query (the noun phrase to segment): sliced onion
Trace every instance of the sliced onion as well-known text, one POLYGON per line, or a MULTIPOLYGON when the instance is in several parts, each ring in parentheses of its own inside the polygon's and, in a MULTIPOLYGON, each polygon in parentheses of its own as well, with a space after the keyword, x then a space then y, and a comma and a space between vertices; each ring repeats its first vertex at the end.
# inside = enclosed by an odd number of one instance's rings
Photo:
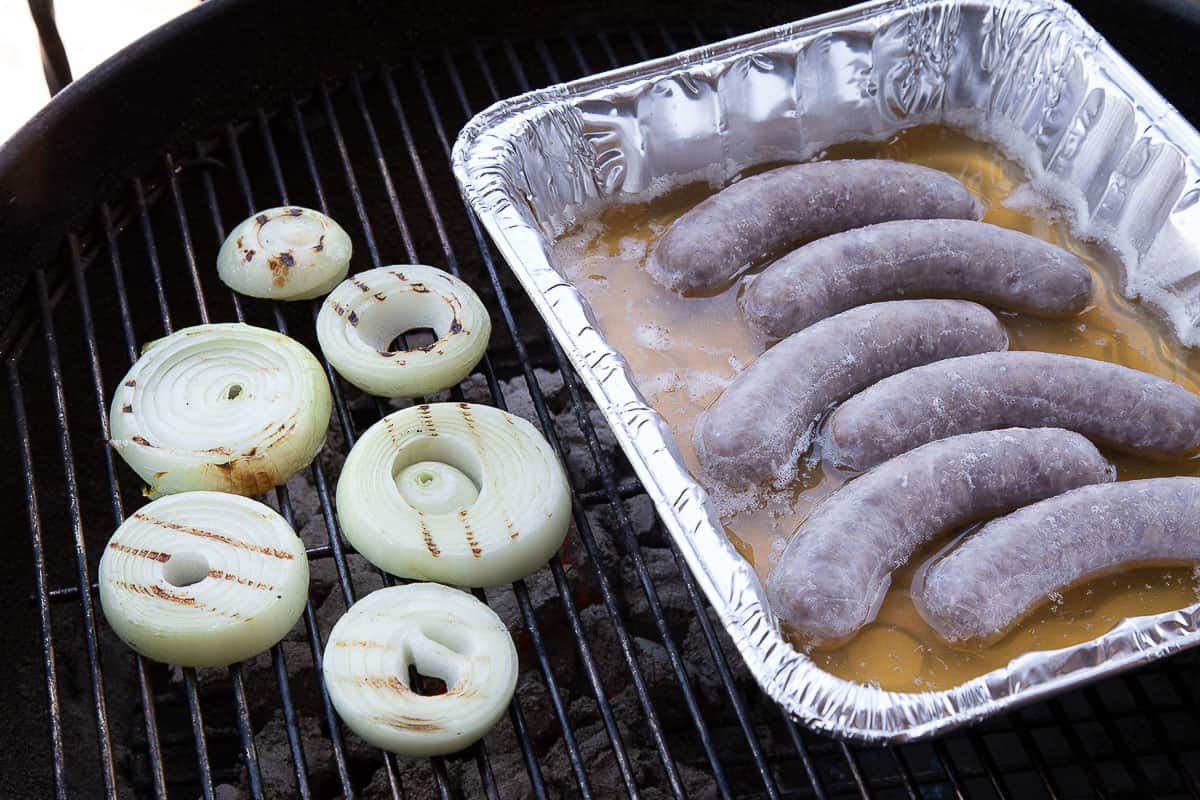
POLYGON ((144 493, 152 497, 188 490, 213 490, 253 496, 280 484, 309 463, 323 445, 330 417, 331 395, 322 367, 309 351, 293 339, 275 332, 238 323, 192 326, 150 343, 115 390, 110 412, 110 444, 148 485, 144 493))
POLYGON ((296 623, 306 604, 309 572, 304 545, 284 519, 270 508, 251 499, 218 492, 187 492, 156 500, 131 515, 112 536, 99 562, 99 596, 108 624, 133 650, 153 660, 193 667, 224 666, 253 656, 275 645, 296 623))
POLYGON ((218 253, 217 266, 220 279, 236 291, 254 297, 282 300, 310 299, 326 294, 346 276, 352 253, 350 236, 333 220, 319 211, 289 205, 261 211, 241 222, 229 233, 218 253))
POLYGON ((360 272, 337 287, 321 306, 317 322, 317 334, 322 349, 332 366, 349 382, 371 394, 386 397, 421 397, 454 386, 467 376, 484 355, 492 327, 485 307, 468 285, 443 270, 421 265, 397 265, 360 272), (439 338, 434 343, 409 350, 391 350, 391 342, 400 334, 415 328, 432 328, 439 338))
POLYGON ((372 745, 407 756, 441 755, 463 750, 484 736, 503 714, 514 692, 519 664, 511 636, 495 612, 469 594, 437 584, 419 583, 380 589, 359 600, 333 627, 324 653, 323 674, 334 707, 350 729, 372 745), (409 666, 415 667, 420 675, 443 680, 447 689, 444 694, 424 695, 415 691, 410 681, 409 666))
POLYGON ((380 420, 363 434, 346 459, 337 487, 337 512, 346 538, 373 564, 397 576, 473 587, 501 585, 521 578, 545 564, 561 545, 568 526, 571 505, 567 481, 561 465, 539 432, 524 420, 494 408, 463 403, 439 403, 406 408, 380 420), (430 467, 429 461, 449 469, 430 467))

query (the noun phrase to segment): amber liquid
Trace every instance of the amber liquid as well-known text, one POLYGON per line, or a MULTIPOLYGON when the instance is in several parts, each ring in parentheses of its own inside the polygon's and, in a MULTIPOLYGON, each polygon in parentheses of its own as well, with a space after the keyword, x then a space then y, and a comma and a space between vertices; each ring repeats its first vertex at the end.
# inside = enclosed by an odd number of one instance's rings
MULTIPOLYGON (((669 422, 692 474, 700 474, 691 442, 694 420, 720 393, 729 380, 763 351, 764 344, 742 319, 736 305, 737 286, 714 298, 680 298, 654 283, 642 266, 650 248, 671 222, 710 193, 709 187, 691 186, 644 203, 613 206, 579 225, 556 242, 556 263, 587 298, 608 341, 626 357, 647 400, 669 422)), ((896 572, 876 618, 849 641, 831 647, 814 647, 797 638, 792 644, 807 651, 819 666, 842 678, 900 692, 948 688, 1002 666, 1020 654, 1078 644, 1103 634, 1124 618, 1183 608, 1197 601, 1197 581, 1192 567, 1143 567, 1092 580, 1064 592, 1035 611, 998 642, 951 647, 925 623, 910 600, 909 587, 917 569, 952 538, 953 534, 930 544, 896 572)), ((1076 239, 1051 211, 1027 213, 1003 207, 1007 197, 1026 180, 1022 170, 992 147, 953 129, 922 125, 885 142, 840 145, 821 154, 822 158, 886 157, 930 166, 954 175, 988 204, 987 222, 1026 232, 1070 250, 1087 262, 1095 280, 1094 305, 1078 317, 1049 321, 1018 314, 999 314, 1009 332, 1011 348, 1050 351, 1110 361, 1159 375, 1200 394, 1200 353, 1184 348, 1153 311, 1121 295, 1120 265, 1100 247, 1076 239)), ((705 483, 733 544, 764 578, 791 535, 816 503, 838 488, 843 480, 809 457, 788 492, 758 491, 746 511, 747 497, 731 496, 722 487, 705 483)), ((1200 474, 1200 462, 1160 463, 1108 453, 1121 479, 1200 474)))

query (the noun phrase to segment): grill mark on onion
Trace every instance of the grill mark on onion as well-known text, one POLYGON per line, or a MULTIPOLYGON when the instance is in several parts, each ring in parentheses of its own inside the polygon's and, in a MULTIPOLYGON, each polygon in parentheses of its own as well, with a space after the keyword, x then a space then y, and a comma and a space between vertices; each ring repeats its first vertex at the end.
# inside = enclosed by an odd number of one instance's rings
POLYGON ((465 509, 457 513, 463 525, 467 542, 474 558, 480 558, 482 554, 482 550, 471 526, 468 518, 469 510, 465 509))
POLYGON ((432 437, 437 437, 438 435, 435 423, 430 408, 429 404, 423 404, 418 407, 418 412, 420 416, 427 433, 432 437))
POLYGON ((171 554, 147 549, 133 548, 115 541, 110 541, 108 545, 111 549, 136 557, 149 559, 161 562, 166 562, 171 558, 171 554))
POLYGON ((398 717, 374 717, 375 721, 400 730, 407 730, 423 732, 434 732, 443 730, 442 726, 434 722, 406 716, 400 716, 398 717))
POLYGON ((408 687, 396 676, 360 676, 353 679, 356 683, 378 689, 386 689, 402 694, 409 694, 413 691, 408 687))
POLYGON ((436 558, 440 556, 441 552, 433 539, 432 535, 424 519, 424 512, 417 511, 421 533, 426 546, 432 556, 436 558))
POLYGON ((210 569, 207 574, 211 578, 233 582, 249 588, 259 589, 265 591, 274 591, 275 587, 273 585, 249 579, 218 569, 210 569))
POLYGON ((219 608, 205 604, 194 597, 173 592, 158 585, 137 584, 124 581, 118 581, 114 584, 120 588, 131 592, 159 599, 164 601, 214 614, 231 619, 238 619, 248 623, 254 617, 242 617, 239 612, 229 612, 219 608))
POLYGON ((133 518, 158 526, 190 535, 217 541, 230 546, 247 550, 283 560, 291 560, 295 557, 289 552, 270 547, 252 544, 235 539, 226 535, 191 526, 171 522, 144 515, 139 512, 132 515, 133 518))

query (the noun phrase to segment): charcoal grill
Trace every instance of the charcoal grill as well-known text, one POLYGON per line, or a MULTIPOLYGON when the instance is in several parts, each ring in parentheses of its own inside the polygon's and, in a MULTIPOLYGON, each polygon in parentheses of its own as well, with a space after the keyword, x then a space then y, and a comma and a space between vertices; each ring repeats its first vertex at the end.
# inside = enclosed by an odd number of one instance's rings
MULTIPOLYGON (((527 796, 964 797, 1199 796, 1200 697, 1195 656, 1184 654, 933 742, 885 749, 860 747, 811 735, 788 720, 748 679, 669 538, 660 532, 636 483, 558 349, 459 198, 447 164, 453 135, 475 112, 501 97, 807 15, 834 3, 720 4, 686 11, 609 3, 452 10, 383 3, 323 4, 301 0, 286 5, 217 0, 162 29, 71 87, 0 152, 0 229, 6 285, 0 293, 0 340, 12 426, 3 442, 3 490, 28 512, 14 515, 5 573, 7 691, 0 700, 4 794, 34 797, 508 797, 527 796), (240 299, 219 283, 212 265, 227 228, 257 208, 291 203, 319 207, 343 222, 356 242, 355 269, 409 261, 444 265, 481 290, 498 329, 479 374, 450 394, 528 412, 571 468, 574 525, 562 554, 528 580, 477 596, 511 612, 525 673, 509 712, 492 735, 460 756, 408 762, 366 748, 341 726, 316 675, 332 617, 322 611, 391 579, 369 569, 340 536, 330 501, 339 457, 324 457, 267 499, 303 531, 318 579, 298 630, 265 657, 223 670, 175 670, 135 657, 107 632, 92 583, 100 550, 111 532, 141 501, 137 479, 105 448, 107 394, 145 342, 185 325, 235 319, 285 331, 319 353, 313 332, 315 306, 240 299)), ((1088 17, 1195 121, 1200 107, 1176 69, 1193 36, 1187 4, 1158 3, 1121 10, 1097 4, 1088 17)), ((362 430, 390 408, 338 380, 326 363, 336 402, 330 448, 343 454, 362 430)), ((53 92, 70 80, 49 2, 32 0, 53 92)))

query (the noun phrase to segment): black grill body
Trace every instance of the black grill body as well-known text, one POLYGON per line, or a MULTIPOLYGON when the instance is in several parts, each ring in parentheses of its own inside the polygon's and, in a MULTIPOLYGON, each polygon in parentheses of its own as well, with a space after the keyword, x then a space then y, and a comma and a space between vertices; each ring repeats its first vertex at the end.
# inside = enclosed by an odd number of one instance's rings
MULTIPOLYGON (((6 399, 0 486, 12 509, 0 589, 8 623, 1 631, 8 691, 0 695, 0 768, 6 797, 610 797, 982 797, 1197 796, 1200 776, 1200 699, 1195 656, 1184 654, 927 744, 868 749, 812 735, 793 724, 750 680, 570 367, 460 199, 447 164, 452 137, 473 114, 502 97, 811 14, 834 4, 603 5, 430 8, 380 2, 283 4, 217 0, 169 25, 72 86, 0 152, 0 267, 5 273, 0 339, 6 399), (332 374, 336 409, 327 454, 268 498, 305 538, 315 578, 301 625, 266 655, 226 670, 175 670, 136 657, 108 631, 93 588, 98 557, 113 528, 143 503, 135 476, 104 447, 110 391, 147 341, 189 324, 238 320, 287 332, 316 352, 313 304, 274 304, 235 296, 218 281, 212 264, 225 232, 254 209, 282 204, 311 205, 340 219, 356 242, 355 270, 399 262, 432 263, 458 272, 482 294, 496 330, 485 363, 449 397, 505 406, 537 423, 568 466, 574 490, 574 524, 561 555, 523 582, 478 594, 511 622, 523 673, 509 714, 482 743, 458 756, 409 762, 369 749, 341 726, 319 681, 319 659, 329 629, 346 604, 391 580, 356 555, 340 535, 331 499, 341 459, 362 431, 394 406, 364 396, 332 374)), ((1098 3, 1083 9, 1194 120, 1200 109, 1178 68, 1196 30, 1159 4, 1118 9, 1098 3)))

